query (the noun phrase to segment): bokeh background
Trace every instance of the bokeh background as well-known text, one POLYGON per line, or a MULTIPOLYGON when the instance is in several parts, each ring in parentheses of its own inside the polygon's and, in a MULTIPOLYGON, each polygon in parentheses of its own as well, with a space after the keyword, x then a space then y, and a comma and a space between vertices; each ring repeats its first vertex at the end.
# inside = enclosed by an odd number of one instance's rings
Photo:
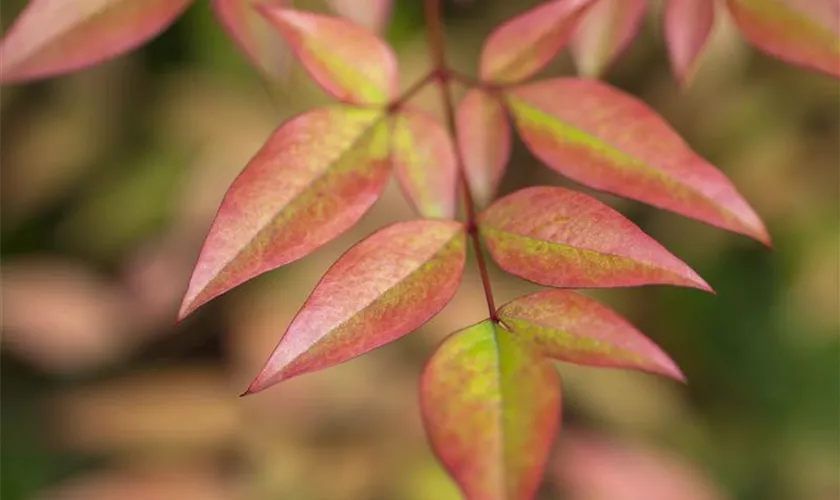
MULTIPOLYGON (((198 1, 174 26, 141 50, 89 70, 32 85, 4 87, 0 99, 2 309, 2 483, 2 499, 133 499, 448 500, 459 496, 430 453, 419 421, 416 389, 421 366, 443 335, 482 319, 486 308, 472 264, 452 305, 420 331, 344 365, 289 381, 253 397, 238 399, 324 270, 352 243, 386 223, 412 217, 393 185, 357 228, 307 258, 255 280, 215 301, 176 327, 174 317, 200 245, 226 187, 270 133, 285 117, 328 101, 294 64, 284 85, 263 81, 242 59, 214 19, 207 1, 198 1)), ((650 103, 700 152, 728 174, 767 222, 776 245, 772 251, 742 237, 634 203, 599 194, 688 262, 716 288, 717 296, 662 286, 594 293, 620 311, 675 357, 690 379, 687 387, 637 373, 558 366, 565 379, 564 427, 546 474, 540 499, 599 500, 831 500, 840 497, 840 358, 838 305, 840 92, 836 81, 785 65, 746 47, 728 21, 720 24, 692 88, 681 91, 670 74, 658 16, 651 14, 641 35, 604 78, 650 103)), ((465 72, 473 73, 480 44, 494 24, 534 2, 475 0, 448 3, 449 59, 465 72)), ((420 1, 399 0, 387 36, 399 53, 404 87, 427 69, 420 1)), ((570 184, 536 162, 518 142, 503 191, 534 184, 570 184)), ((535 289, 492 268, 499 303, 535 289)), ((26 2, 0 0, 4 29, 26 2)), ((546 72, 553 75, 573 73, 570 57, 564 54, 546 72)), ((416 102, 437 113, 436 93, 426 92, 416 102)), ((320 10, 318 2, 297 2, 320 10)))

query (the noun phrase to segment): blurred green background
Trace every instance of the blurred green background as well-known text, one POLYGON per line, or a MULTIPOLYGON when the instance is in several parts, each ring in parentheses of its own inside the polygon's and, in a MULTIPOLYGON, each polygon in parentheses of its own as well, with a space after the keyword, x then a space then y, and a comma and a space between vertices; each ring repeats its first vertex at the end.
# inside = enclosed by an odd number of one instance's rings
MULTIPOLYGON (((206 306, 180 326, 172 323, 201 243, 226 187, 275 127, 288 116, 327 101, 295 66, 284 85, 262 81, 240 56, 216 22, 207 1, 197 1, 175 25, 139 51, 79 73, 29 85, 5 87, 0 95, 2 235, 2 431, 0 493, 3 499, 276 499, 445 500, 459 497, 427 448, 418 414, 416 388, 422 364, 442 336, 484 317, 483 295, 471 265, 454 303, 419 332, 344 365, 289 381, 254 397, 238 399, 323 271, 352 243, 386 223, 412 216, 393 185, 357 228, 305 259, 253 281, 206 306)), ((776 246, 771 251, 745 238, 630 202, 602 195, 697 270, 718 291, 716 296, 664 286, 596 292, 674 356, 689 378, 687 387, 636 373, 560 366, 565 386, 564 425, 539 498, 580 500, 647 499, 829 500, 840 498, 840 312, 839 226, 840 92, 836 81, 782 64, 747 47, 728 22, 720 23, 692 88, 680 90, 670 74, 658 15, 651 13, 642 34, 604 78, 650 103, 703 155, 725 171, 767 222, 776 246)), ((475 0, 448 3, 449 60, 472 74, 482 40, 498 22, 534 2, 475 0)), ((403 88, 427 69, 420 1, 399 0, 387 36, 399 53, 403 88)), ((534 184, 570 184, 536 162, 518 142, 503 191, 534 184)), ((499 303, 535 289, 493 269, 499 303)), ((26 2, 0 0, 4 29, 26 2)), ((546 74, 573 74, 571 59, 563 54, 546 74)), ((436 93, 424 92, 417 103, 437 113, 436 93)))

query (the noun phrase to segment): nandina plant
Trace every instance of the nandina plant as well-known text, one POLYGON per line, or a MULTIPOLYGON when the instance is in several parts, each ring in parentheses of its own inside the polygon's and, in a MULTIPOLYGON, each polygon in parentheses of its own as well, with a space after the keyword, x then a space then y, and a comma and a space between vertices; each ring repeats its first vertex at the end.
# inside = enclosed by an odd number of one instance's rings
MULTIPOLYGON (((487 301, 488 319, 455 332, 443 341, 425 367, 420 383, 423 420, 433 449, 469 499, 525 499, 534 497, 558 426, 562 392, 554 361, 638 370, 683 381, 683 374, 669 357, 617 313, 572 289, 666 284, 712 290, 702 278, 621 214, 588 195, 558 187, 530 187, 495 200, 510 155, 512 127, 532 153, 549 167, 582 184, 674 212, 769 243, 766 227, 729 180, 687 145, 654 111, 637 99, 596 80, 579 78, 530 79, 569 44, 581 72, 597 76, 633 39, 647 6, 646 0, 555 0, 540 5, 500 25, 485 42, 475 79, 446 64, 440 0, 424 0, 431 68, 399 94, 397 62, 392 49, 370 30, 348 20, 294 10, 283 2, 256 3, 246 0, 214 0, 216 11, 241 48, 267 76, 277 70, 277 44, 287 44, 311 77, 339 102, 295 116, 279 126, 230 187, 206 238, 181 307, 179 318, 249 279, 299 259, 351 228, 377 200, 393 172, 419 218, 384 227, 350 249, 326 272, 245 394, 255 393, 284 380, 346 361, 412 332, 445 308, 460 284, 468 247, 472 246, 487 301), (485 252, 506 272, 551 288, 495 307, 485 252), (426 86, 438 87, 445 118, 444 124, 410 105, 411 99, 426 86), (466 96, 456 105, 450 92, 453 85, 467 86, 466 96)), ((77 69, 125 52, 160 31, 189 4, 188 0, 92 0, 72 3, 74 10, 63 0, 33 0, 0 46, 0 80, 23 81, 77 69)), ((839 7, 834 0, 666 0, 665 32, 674 74, 687 85, 718 14, 726 7, 747 41, 777 58, 835 76, 840 75, 839 7)), ((373 26, 383 24, 390 2, 332 1, 337 10, 373 26)))

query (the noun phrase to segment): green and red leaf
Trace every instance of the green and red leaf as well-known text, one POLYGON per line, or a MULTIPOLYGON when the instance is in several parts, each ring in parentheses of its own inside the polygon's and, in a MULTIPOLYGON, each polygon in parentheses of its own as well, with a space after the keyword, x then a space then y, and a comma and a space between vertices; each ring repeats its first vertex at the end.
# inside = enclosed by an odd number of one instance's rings
POLYGON ((711 291, 709 285, 685 264, 618 212, 588 195, 559 187, 533 187, 520 190, 497 201, 479 215, 479 229, 494 260, 507 272, 542 285, 569 288, 620 287, 653 284, 667 284, 692 287, 711 291))
POLYGON ((511 129, 505 108, 498 96, 479 89, 471 89, 459 104, 456 114, 457 138, 464 164, 465 171, 475 202, 481 206, 488 204, 496 194, 510 158, 512 144, 511 129))
POLYGON ((519 82, 539 72, 567 45, 579 21, 588 8, 593 4, 593 0, 554 0, 533 8, 509 20, 496 29, 485 42, 480 59, 480 75, 482 80, 492 83, 503 84, 519 82))
POLYGON ((355 23, 376 32, 382 31, 386 25, 392 9, 392 0, 328 0, 333 10, 337 13, 351 20, 355 23))
POLYGON ((408 108, 402 108, 393 118, 391 142, 391 155, 397 178, 403 190, 421 216, 433 218, 454 218, 457 208, 457 166, 453 142, 446 130, 437 120, 425 113, 408 108))
POLYGON ((507 94, 507 102, 523 140, 532 152, 551 168, 572 179, 593 188, 640 201, 769 243, 769 237, 763 223, 725 175, 693 151, 675 131, 647 105, 634 97, 594 80, 570 78, 543 80, 511 89, 507 94))
POLYGON ((727 5, 734 21, 745 38, 755 47, 783 61, 820 71, 840 79, 840 8, 840 4, 835 0, 727 0, 727 5))
POLYGON ((541 354, 562 361, 591 366, 632 369, 663 375, 681 381, 686 380, 674 362, 657 346, 620 315, 593 299, 576 292, 565 290, 546 290, 513 300, 499 309, 500 319, 519 337, 527 339, 533 343, 541 354))
POLYGON ((664 20, 664 31, 673 73, 682 84, 687 85, 695 73, 698 61, 710 37, 715 21, 715 2, 707 0, 668 0, 665 7, 664 20))
POLYGON ((292 322, 262 371, 248 389, 249 394, 294 376, 331 366, 360 355, 410 333, 437 314, 450 300, 459 286, 465 260, 465 232, 462 224, 454 221, 418 220, 394 224, 378 231, 349 250, 329 269, 292 322))
POLYGON ((351 227, 381 195, 389 177, 387 121, 379 111, 335 105, 301 114, 281 125, 229 188, 201 251, 179 314, 182 318, 209 300, 256 276, 303 257, 351 227))
POLYGON ((285 41, 259 12, 256 8, 257 5, 269 5, 282 6, 288 2, 285 0, 213 0, 212 4, 217 17, 227 32, 237 45, 248 57, 251 62, 268 76, 274 78, 282 77, 286 73, 291 56, 289 48, 285 41))
POLYGON ((600 76, 613 60, 623 52, 638 33, 648 6, 648 0, 599 0, 586 15, 577 28, 571 41, 571 50, 580 74, 593 77, 600 76))
POLYGON ((421 380, 421 406, 425 428, 433 449, 460 486, 466 498, 478 500, 508 500, 532 498, 536 493, 559 423, 561 402, 559 377, 553 364, 510 333, 488 320, 452 334, 441 344, 424 369, 421 380))
POLYGON ((0 83, 19 82, 63 74, 102 62, 120 55, 133 49, 152 38, 171 24, 193 0, 31 0, 0 43, 0 83))
POLYGON ((356 104, 387 104, 397 93, 397 64, 395 55, 389 45, 364 28, 344 19, 282 8, 260 5, 258 9, 272 24, 289 44, 301 63, 321 87, 340 100, 356 104))

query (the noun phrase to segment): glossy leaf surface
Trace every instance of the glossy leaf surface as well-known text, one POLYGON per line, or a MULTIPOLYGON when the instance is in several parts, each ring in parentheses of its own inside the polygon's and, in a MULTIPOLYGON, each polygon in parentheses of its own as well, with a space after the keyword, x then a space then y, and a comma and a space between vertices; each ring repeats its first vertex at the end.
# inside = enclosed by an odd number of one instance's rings
POLYGON ((479 500, 507 500, 532 498, 536 493, 558 426, 560 407, 560 385, 556 369, 548 360, 517 340, 514 336, 488 320, 452 334, 443 341, 426 366, 421 379, 421 407, 427 434, 436 453, 460 486, 466 498, 479 500))
POLYGON ((253 64, 267 75, 274 78, 283 76, 288 67, 291 56, 289 47, 285 41, 268 22, 256 9, 256 5, 272 5, 281 6, 287 4, 287 0, 213 0, 213 7, 217 17, 228 33, 253 64))
POLYGON ((689 83, 696 69, 698 59, 701 55, 707 43, 713 29, 715 18, 715 3, 708 0, 668 0, 665 5, 664 23, 664 31, 673 72, 679 81, 685 84, 689 83))
POLYGON ((571 41, 571 48, 579 73, 589 76, 600 76, 609 64, 622 52, 636 36, 648 7, 648 0, 600 0, 590 10, 579 24, 571 41))
POLYGON ((533 187, 520 190, 497 201, 479 216, 479 228, 494 259, 505 271, 542 285, 571 288, 588 287, 616 287, 652 284, 669 284, 710 290, 709 286, 692 270, 621 214, 592 197, 579 192, 557 187, 533 187))
POLYGON ((454 218, 457 206, 457 168, 453 143, 449 135, 440 123, 432 117, 420 111, 404 108, 394 118, 392 127, 391 148, 392 159, 397 177, 403 190, 418 212, 424 217, 441 218, 454 218))
POLYGON ((387 122, 378 111, 333 106, 315 110, 292 118, 279 128, 250 162, 228 190, 202 249, 180 312, 182 318, 204 303, 251 278, 303 257, 351 227, 380 196, 389 177, 387 122))
POLYGON ((122 54, 140 45, 162 31, 182 13, 193 0, 31 0, 0 43, 0 80, 4 83, 17 82, 58 75, 99 63, 122 54))
POLYGON ((840 4, 835 0, 726 0, 733 19, 745 38, 757 48, 784 61, 817 70, 840 78, 840 4))
POLYGON ((496 194, 510 158, 512 143, 510 124, 503 105, 497 96, 478 89, 472 89, 464 96, 457 109, 456 120, 458 140, 468 180, 476 203, 483 206, 489 203, 496 194))
POLYGON ((526 79, 543 69, 568 43, 581 17, 594 0, 554 0, 538 6, 505 22, 489 36, 483 47, 480 62, 480 75, 483 81, 495 83, 513 83, 526 79))
POLYGON ((634 97, 593 80, 569 78, 545 80, 513 89, 508 93, 508 103, 524 142, 535 155, 553 169, 578 182, 594 188, 637 200, 749 236, 768 244, 769 237, 762 222, 725 175, 693 151, 666 122, 644 103, 634 97))
POLYGON ((328 270, 291 324, 262 371, 247 392, 256 392, 282 380, 343 362, 396 339, 414 330, 437 314, 452 298, 460 282, 465 259, 465 233, 461 224, 455 221, 419 220, 394 224, 375 233, 349 250, 328 270))
POLYGON ((617 313, 595 300, 577 292, 565 290, 547 290, 516 299, 499 308, 499 314, 504 324, 510 327, 517 336, 529 339, 542 354, 559 360, 583 365, 618 368, 634 369, 662 375, 683 381, 684 377, 673 361, 657 346, 617 313))
POLYGON ((302 64, 323 89, 342 101, 358 104, 385 104, 395 95, 397 87, 397 59, 390 47, 368 30, 344 19, 282 8, 259 6, 259 10, 275 27, 283 38, 287 41, 302 64))
POLYGON ((393 0, 329 0, 329 3, 334 11, 339 14, 366 28, 376 32, 382 31, 386 25, 391 12, 393 0))

